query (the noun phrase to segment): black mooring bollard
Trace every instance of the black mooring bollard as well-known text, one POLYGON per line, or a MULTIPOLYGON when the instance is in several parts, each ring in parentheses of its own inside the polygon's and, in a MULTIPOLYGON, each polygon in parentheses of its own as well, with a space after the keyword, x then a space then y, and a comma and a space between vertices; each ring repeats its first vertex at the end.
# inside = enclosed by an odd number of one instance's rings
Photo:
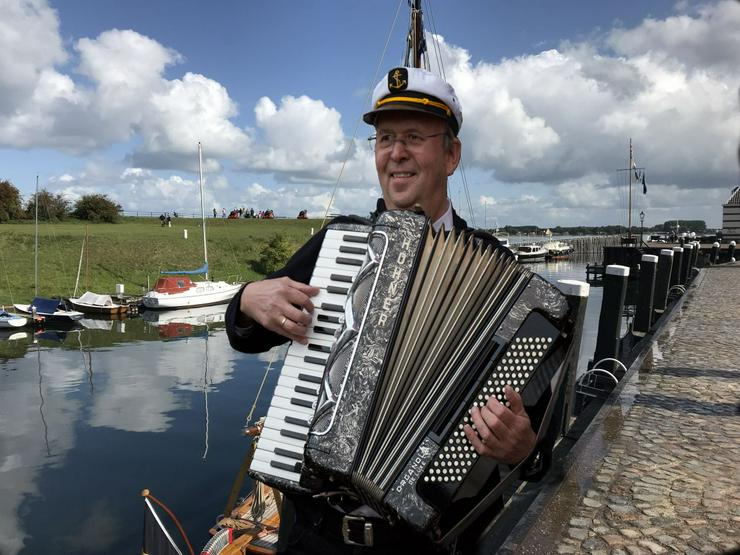
MULTIPOLYGON (((603 281, 603 296, 599 320, 597 340, 594 355, 594 365, 606 358, 618 358, 622 315, 625 299, 629 274, 629 267, 618 265, 608 265, 605 270, 603 281)), ((617 365, 611 361, 597 365, 598 367, 616 374, 617 365)), ((617 377, 621 377, 622 371, 617 377)))
POLYGON ((683 251, 683 247, 673 247, 673 261, 669 285, 669 289, 676 285, 680 283, 679 275, 682 267, 683 251))
POLYGON ((710 255, 710 261, 712 265, 717 264, 719 256, 719 248, 720 246, 718 242, 714 242, 712 246, 711 252, 710 255))
POLYGON ((654 305, 654 293, 658 260, 658 256, 646 254, 641 257, 641 261, 639 277, 639 289, 635 317, 633 323, 632 334, 637 337, 642 337, 646 335, 650 328, 654 305))
POLYGON ((728 252, 728 261, 732 263, 736 262, 735 261, 734 255, 736 246, 736 242, 734 240, 729 243, 728 252))
POLYGON ((681 272, 679 276, 679 284, 685 285, 688 283, 690 276, 690 269, 692 265, 693 257, 693 244, 689 242, 684 245, 684 251, 683 255, 682 262, 681 272))
POLYGON ((654 295, 654 309, 656 318, 660 316, 666 309, 668 293, 670 286, 670 278, 672 270, 674 250, 670 249, 662 249, 658 260, 657 271, 654 295))
POLYGON ((699 241, 696 241, 695 244, 694 255, 691 273, 693 280, 694 274, 694 269, 698 270, 701 245, 699 241))
POLYGON ((560 290, 568 297, 569 303, 575 310, 575 325, 571 347, 563 363, 563 370, 566 374, 563 379, 563 390, 558 399, 553 415, 553 419, 557 418, 560 423, 561 434, 565 435, 570 426, 575 404, 576 394, 576 382, 583 328, 590 287, 589 283, 573 280, 558 280, 557 284, 560 290))

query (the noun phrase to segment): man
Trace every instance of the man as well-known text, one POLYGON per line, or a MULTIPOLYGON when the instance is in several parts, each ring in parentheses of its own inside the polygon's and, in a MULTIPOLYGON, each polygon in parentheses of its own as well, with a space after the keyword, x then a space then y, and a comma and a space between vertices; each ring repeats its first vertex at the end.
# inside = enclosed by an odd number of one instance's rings
MULTIPOLYGON (((376 86, 373 96, 373 110, 364 115, 364 120, 375 127, 374 143, 376 168, 383 196, 379 201, 374 217, 384 210, 421 208, 433 223, 434 229, 468 229, 480 240, 499 248, 498 241, 488 234, 472 230, 453 210, 447 192, 447 178, 454 173, 460 161, 461 145, 458 135, 462 122, 462 113, 454 89, 434 74, 415 68, 395 68, 376 86)), ((260 352, 289 340, 305 344, 314 306, 311 299, 320 289, 308 285, 323 237, 321 232, 306 243, 288 262, 285 267, 263 280, 247 284, 230 304, 227 313, 227 331, 231 345, 242 352, 260 352)), ((436 548, 429 540, 400 525, 391 527, 378 518, 366 518, 374 527, 375 548, 351 547, 346 540, 362 543, 362 534, 348 536, 344 513, 368 515, 368 508, 355 505, 329 506, 325 501, 299 496, 287 496, 286 507, 281 516, 280 551, 288 553, 366 553, 407 553, 410 549, 431 551, 436 548)), ((481 410, 474 409, 472 416, 477 432, 467 426, 466 434, 478 453, 506 464, 517 464, 528 456, 535 447, 536 437, 519 395, 507 387, 506 393, 511 409, 492 398, 481 410)), ((475 537, 470 533, 462 543, 470 548, 475 537)), ((334 221, 350 222, 354 219, 343 217, 334 221)))

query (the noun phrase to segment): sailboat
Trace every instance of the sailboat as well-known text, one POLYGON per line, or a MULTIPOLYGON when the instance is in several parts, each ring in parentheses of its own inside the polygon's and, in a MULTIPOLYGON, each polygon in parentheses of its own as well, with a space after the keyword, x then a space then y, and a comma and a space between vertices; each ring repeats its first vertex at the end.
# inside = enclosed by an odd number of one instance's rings
POLYGON ((73 324, 83 317, 83 313, 76 311, 67 309, 67 307, 61 300, 41 297, 38 296, 38 182, 38 175, 36 178, 35 205, 35 252, 34 264, 35 276, 34 283, 35 295, 30 304, 14 304, 15 309, 22 313, 32 315, 34 319, 43 318, 44 322, 62 324, 73 324))
POLYGON ((153 289, 146 293, 142 300, 145 307, 151 309, 172 309, 203 306, 228 303, 240 289, 242 284, 238 283, 228 283, 224 281, 210 281, 208 273, 209 269, 207 256, 206 223, 204 209, 202 161, 202 147, 199 141, 198 146, 199 180, 204 261, 204 265, 196 270, 180 271, 163 271, 164 276, 159 278, 153 289), (205 281, 192 281, 188 275, 205 274, 205 281))

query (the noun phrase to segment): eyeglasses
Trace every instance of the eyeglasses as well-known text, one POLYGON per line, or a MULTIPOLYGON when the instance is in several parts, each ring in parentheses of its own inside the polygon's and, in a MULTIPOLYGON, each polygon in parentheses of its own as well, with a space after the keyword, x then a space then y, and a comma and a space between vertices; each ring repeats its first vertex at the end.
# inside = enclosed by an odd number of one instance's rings
POLYGON ((434 133, 436 134, 423 135, 415 133, 409 133, 399 136, 392 133, 385 133, 369 136, 368 141, 373 148, 378 151, 386 151, 391 150, 396 142, 400 142, 405 148, 412 150, 417 150, 421 148, 427 140, 434 137, 447 135, 447 132, 434 133))

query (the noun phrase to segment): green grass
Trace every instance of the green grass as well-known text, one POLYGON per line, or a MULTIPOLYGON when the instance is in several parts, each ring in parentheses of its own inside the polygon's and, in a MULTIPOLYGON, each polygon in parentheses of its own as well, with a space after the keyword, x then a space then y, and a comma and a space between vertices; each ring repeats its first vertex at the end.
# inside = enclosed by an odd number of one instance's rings
MULTIPOLYGON (((82 263, 78 295, 89 289, 97 293, 114 293, 116 283, 123 283, 127 294, 140 294, 156 281, 160 270, 196 269, 203 264, 202 239, 199 219, 181 218, 173 220, 171 228, 162 227, 158 219, 129 217, 116 224, 88 224, 74 220, 61 223, 39 223, 39 295, 53 297, 67 297, 73 294, 82 244, 87 228, 88 244, 82 263), (188 229, 188 240, 184 239, 183 229, 188 229)), ((234 220, 209 218, 207 224, 210 278, 231 281, 247 281, 263 277, 254 267, 261 251, 275 234, 282 234, 296 249, 309 238, 311 228, 318 232, 321 220, 260 220, 250 219, 234 220)), ((34 294, 34 222, 14 222, 0 226, 0 305, 30 301, 34 294)))

